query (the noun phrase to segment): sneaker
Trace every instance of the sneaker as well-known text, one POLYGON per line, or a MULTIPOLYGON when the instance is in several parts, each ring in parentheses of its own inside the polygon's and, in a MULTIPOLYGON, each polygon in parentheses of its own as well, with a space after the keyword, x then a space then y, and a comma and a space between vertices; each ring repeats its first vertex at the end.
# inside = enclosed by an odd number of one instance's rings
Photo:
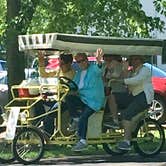
POLYGON ((120 127, 119 128, 119 123, 114 121, 109 121, 111 122, 105 122, 104 125, 106 127, 115 129, 119 129, 120 127))
POLYGON ((78 152, 86 149, 87 145, 86 143, 83 143, 80 141, 78 142, 73 146, 72 151, 78 152))
POLYGON ((78 127, 78 122, 75 120, 74 119, 70 125, 69 123, 69 128, 68 126, 67 130, 72 132, 74 131, 77 131, 78 127))
POLYGON ((131 145, 126 142, 127 141, 121 141, 123 142, 119 142, 117 148, 121 150, 126 150, 127 151, 131 150, 131 145))

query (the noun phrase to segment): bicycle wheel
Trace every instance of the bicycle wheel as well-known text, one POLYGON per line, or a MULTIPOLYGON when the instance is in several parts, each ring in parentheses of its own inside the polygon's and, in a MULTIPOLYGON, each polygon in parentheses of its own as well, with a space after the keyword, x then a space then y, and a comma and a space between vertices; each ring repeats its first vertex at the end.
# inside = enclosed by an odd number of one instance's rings
POLYGON ((24 164, 29 164, 34 163, 38 161, 42 158, 44 151, 44 139, 42 135, 42 134, 39 129, 33 128, 23 128, 23 129, 19 131, 16 137, 14 138, 13 143, 13 151, 15 156, 17 160, 24 164))
MULTIPOLYGON (((114 136, 112 136, 112 140, 113 138, 114 140, 110 143, 104 143, 103 145, 103 149, 109 154, 114 155, 112 156, 122 155, 128 152, 129 151, 124 151, 117 148, 117 142, 118 142, 116 137, 114 138, 114 136)), ((106 127, 103 128, 103 133, 108 133, 109 134, 110 132, 110 136, 111 138, 111 134, 112 130, 106 127)), ((119 132, 120 136, 119 134, 119 138, 122 138, 122 136, 119 132)))
MULTIPOLYGON (((13 145, 13 141, 11 140, 0 139, 0 163, 9 163, 14 161, 15 159, 13 153, 13 147, 12 149, 13 145)), ((0 127, 0 133, 2 134, 6 129, 6 127, 0 127)))
POLYGON ((150 157, 154 155, 159 154, 162 149, 163 146, 165 142, 165 136, 164 131, 160 124, 155 120, 148 118, 147 118, 139 122, 138 124, 135 131, 133 137, 134 135, 135 140, 133 141, 134 149, 142 156, 146 157, 150 157))

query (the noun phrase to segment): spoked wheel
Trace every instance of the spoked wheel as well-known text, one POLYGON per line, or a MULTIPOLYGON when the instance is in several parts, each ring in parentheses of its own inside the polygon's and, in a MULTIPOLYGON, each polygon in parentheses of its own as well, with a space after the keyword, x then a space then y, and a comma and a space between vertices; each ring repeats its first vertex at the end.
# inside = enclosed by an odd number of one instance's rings
POLYGON ((147 119, 142 120, 138 125, 134 133, 134 137, 135 139, 133 142, 135 150, 141 155, 145 157, 149 157, 160 153, 165 142, 165 136, 164 131, 160 124, 155 120, 147 118, 147 119))
POLYGON ((41 132, 38 129, 34 128, 23 128, 17 135, 14 140, 13 143, 13 150, 14 154, 18 161, 19 161, 24 164, 29 164, 34 163, 38 161, 42 158, 44 151, 44 139, 41 132))
MULTIPOLYGON (((13 152, 13 141, 11 140, 6 140, 3 138, 1 139, 0 140, 0 163, 9 163, 14 161, 15 160, 13 152)), ((6 131, 6 127, 0 127, 0 134, 2 134, 6 131)))
MULTIPOLYGON (((116 141, 117 138, 113 136, 111 136, 115 138, 112 138, 116 140, 114 140, 110 143, 104 143, 103 145, 103 149, 109 154, 113 155, 114 156, 118 155, 122 155, 128 152, 129 151, 124 151, 117 148, 117 139, 116 141)), ((111 135, 112 129, 110 129, 106 127, 103 128, 103 133, 107 133, 111 135)), ((119 137, 123 137, 122 136, 119 132, 119 137)))

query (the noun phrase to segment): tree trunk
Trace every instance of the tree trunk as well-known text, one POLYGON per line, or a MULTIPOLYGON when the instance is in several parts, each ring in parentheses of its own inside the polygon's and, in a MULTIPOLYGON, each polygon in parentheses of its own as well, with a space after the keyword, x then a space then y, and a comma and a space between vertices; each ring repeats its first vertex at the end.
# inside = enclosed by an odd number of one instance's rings
MULTIPOLYGON (((6 39, 7 39, 6 43, 7 51, 6 53, 7 57, 8 77, 8 81, 9 89, 10 89, 12 85, 17 84, 19 84, 24 78, 24 56, 21 56, 18 49, 18 40, 19 30, 17 27, 16 18, 19 14, 20 6, 20 0, 7 0, 7 24, 8 26, 6 34, 7 35, 6 39)), ((10 92, 9 90, 9 99, 11 97, 10 92)))

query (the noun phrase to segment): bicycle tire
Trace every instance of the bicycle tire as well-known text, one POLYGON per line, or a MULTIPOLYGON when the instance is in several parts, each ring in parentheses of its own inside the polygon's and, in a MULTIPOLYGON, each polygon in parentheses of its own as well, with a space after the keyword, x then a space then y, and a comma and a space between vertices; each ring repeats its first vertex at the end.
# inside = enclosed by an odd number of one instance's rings
POLYGON ((24 164, 30 164, 38 162, 42 157, 44 153, 44 139, 42 133, 39 129, 35 128, 28 127, 24 127, 23 129, 19 131, 13 141, 13 149, 14 155, 18 161, 19 161, 24 164), (35 149, 32 149, 33 148, 35 149))
POLYGON ((163 147, 165 142, 165 136, 164 131, 161 125, 155 120, 149 118, 145 118, 145 119, 140 121, 137 126, 133 135, 135 139, 133 142, 134 148, 137 153, 144 157, 150 157, 159 154, 163 147))

